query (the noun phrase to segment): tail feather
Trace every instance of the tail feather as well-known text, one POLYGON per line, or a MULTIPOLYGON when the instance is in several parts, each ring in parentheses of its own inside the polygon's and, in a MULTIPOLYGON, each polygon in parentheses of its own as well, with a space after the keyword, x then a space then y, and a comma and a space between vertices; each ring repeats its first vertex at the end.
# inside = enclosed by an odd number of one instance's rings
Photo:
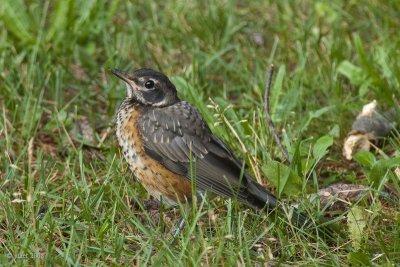
MULTIPOLYGON (((270 211, 276 209, 283 214, 285 213, 282 208, 278 206, 278 203, 276 197, 259 184, 253 180, 249 179, 248 185, 247 189, 252 197, 245 201, 246 204, 254 208, 263 209, 270 211)), ((294 209, 291 218, 291 222, 298 227, 301 228, 307 229, 307 231, 311 230, 315 234, 323 237, 324 238, 333 239, 339 234, 337 229, 332 229, 335 228, 331 225, 318 226, 318 222, 316 226, 312 226, 312 220, 308 216, 301 212, 296 209, 294 209)))
POLYGON ((247 189, 250 196, 245 202, 249 205, 256 208, 261 209, 274 210, 277 206, 277 201, 276 197, 259 184, 251 179, 251 178, 246 179, 248 180, 247 189))

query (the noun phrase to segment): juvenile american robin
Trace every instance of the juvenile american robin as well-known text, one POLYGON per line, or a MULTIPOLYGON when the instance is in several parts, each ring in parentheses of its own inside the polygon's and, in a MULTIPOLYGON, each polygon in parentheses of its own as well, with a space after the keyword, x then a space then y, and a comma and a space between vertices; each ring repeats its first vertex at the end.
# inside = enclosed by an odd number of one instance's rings
MULTIPOLYGON (((200 195, 207 192, 227 198, 235 198, 241 202, 253 208, 272 210, 278 206, 275 196, 268 191, 243 171, 242 163, 237 159, 231 150, 223 141, 213 134, 200 113, 193 105, 179 99, 175 86, 163 73, 150 69, 140 69, 130 73, 126 73, 117 69, 111 69, 112 73, 125 82, 127 94, 120 107, 116 117, 116 135, 124 156, 131 170, 150 195, 158 199, 162 196, 163 201, 170 205, 174 205, 192 200, 192 188, 196 188, 196 194, 200 195), (193 181, 196 187, 191 187, 193 181)), ((303 224, 307 218, 303 215, 295 212, 293 216, 296 222, 303 224)))

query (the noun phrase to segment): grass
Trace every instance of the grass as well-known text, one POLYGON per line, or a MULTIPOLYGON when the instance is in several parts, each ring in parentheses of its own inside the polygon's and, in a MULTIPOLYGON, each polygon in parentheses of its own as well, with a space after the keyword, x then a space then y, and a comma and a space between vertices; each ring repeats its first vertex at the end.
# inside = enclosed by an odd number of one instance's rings
POLYGON ((399 29, 400 5, 398 1, 281 1, 197 1, 183 2, 167 1, 157 4, 150 1, 39 1, 5 0, 0 9, 0 265, 191 265, 260 265, 265 263, 307 265, 390 265, 400 263, 400 230, 399 201, 384 194, 385 186, 400 194, 400 182, 394 171, 400 155, 399 135, 393 137, 380 153, 368 154, 373 164, 351 164, 342 159, 340 148, 353 120, 363 105, 376 98, 382 107, 398 106, 400 95, 400 44, 399 29), (342 214, 339 223, 346 234, 331 243, 312 239, 283 220, 248 209, 231 200, 199 201, 197 206, 147 211, 142 207, 146 193, 135 180, 121 156, 113 133, 113 116, 125 93, 124 86, 107 72, 109 67, 131 70, 141 67, 157 68, 169 75, 177 86, 181 97, 197 106, 216 134, 226 141, 239 157, 246 160, 251 174, 283 199, 299 200, 312 217, 317 218, 325 208, 314 199, 318 190, 336 182, 370 185, 371 190, 342 214), (277 67, 271 98, 273 120, 278 126, 285 129, 282 139, 294 160, 290 167, 280 164, 282 157, 266 126, 263 108, 263 95, 267 66, 273 62, 277 67), (186 216, 188 224, 173 246, 169 240, 170 232, 181 215, 186 216), (83 126, 83 121, 92 137, 77 134, 83 126))

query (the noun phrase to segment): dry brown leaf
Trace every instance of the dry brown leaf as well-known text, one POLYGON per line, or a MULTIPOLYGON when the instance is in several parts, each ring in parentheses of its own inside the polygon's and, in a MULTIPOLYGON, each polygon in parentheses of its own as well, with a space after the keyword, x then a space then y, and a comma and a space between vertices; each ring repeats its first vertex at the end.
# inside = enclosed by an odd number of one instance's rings
POLYGON ((365 186, 361 185, 349 184, 338 183, 330 186, 326 188, 319 190, 320 202, 322 206, 331 205, 327 208, 330 210, 341 210, 346 209, 352 203, 356 202, 368 192, 369 188, 365 186))
POLYGON ((383 113, 378 108, 378 102, 375 100, 370 103, 364 105, 362 110, 353 123, 352 128, 344 142, 343 151, 343 155, 347 160, 351 160, 354 154, 361 150, 365 150, 369 151, 371 147, 371 143, 375 143, 380 138, 388 136, 391 131, 395 126, 398 119, 398 114, 394 108, 390 109, 383 113))
POLYGON ((69 133, 71 137, 74 141, 83 142, 87 144, 94 145, 95 145, 95 141, 94 130, 85 116, 80 116, 80 118, 75 120, 72 128, 70 132, 69 133))

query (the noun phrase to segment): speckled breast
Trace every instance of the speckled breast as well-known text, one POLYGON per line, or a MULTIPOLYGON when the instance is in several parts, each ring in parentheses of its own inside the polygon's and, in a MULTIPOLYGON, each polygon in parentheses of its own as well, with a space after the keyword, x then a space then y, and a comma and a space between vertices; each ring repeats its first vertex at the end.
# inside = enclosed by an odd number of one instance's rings
POLYGON ((140 154, 142 151, 141 144, 138 144, 140 137, 137 131, 134 126, 137 122, 139 114, 133 107, 129 108, 125 107, 121 107, 117 115, 116 126, 116 135, 124 157, 128 163, 130 168, 135 174, 139 168, 143 169, 146 167, 140 154))
POLYGON ((123 154, 131 170, 148 192, 152 196, 159 200, 162 195, 163 199, 163 203, 170 205, 177 205, 178 200, 183 202, 191 198, 191 184, 185 178, 173 173, 165 168, 158 162, 146 155, 143 149, 143 142, 141 134, 138 129, 137 125, 141 112, 139 107, 129 106, 123 103, 116 117, 116 135, 123 154))

